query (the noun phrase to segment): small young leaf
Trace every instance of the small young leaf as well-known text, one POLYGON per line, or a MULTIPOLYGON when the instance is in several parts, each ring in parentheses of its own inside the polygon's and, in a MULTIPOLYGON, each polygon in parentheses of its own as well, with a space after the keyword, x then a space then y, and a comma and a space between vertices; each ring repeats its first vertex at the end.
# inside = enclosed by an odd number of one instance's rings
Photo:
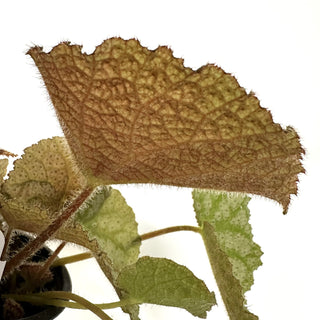
POLYGON ((52 49, 51 53, 44 53, 40 47, 30 48, 29 53, 35 62, 43 78, 70 146, 80 167, 92 182, 98 180, 102 184, 129 183, 151 183, 252 193, 268 197, 281 203, 286 211, 290 201, 290 194, 296 194, 297 175, 304 171, 300 161, 303 151, 297 134, 291 126, 284 129, 273 121, 270 112, 262 108, 253 93, 247 94, 232 75, 226 73, 217 66, 209 64, 195 71, 183 66, 183 60, 175 58, 167 47, 160 47, 153 51, 141 46, 137 40, 132 39, 127 41, 119 38, 105 40, 92 54, 81 53, 81 46, 62 43, 52 49))
POLYGON ((138 258, 140 243, 139 236, 137 232, 137 224, 135 220, 135 216, 131 208, 129 207, 119 191, 108 187, 99 187, 90 198, 85 207, 80 209, 76 214, 75 221, 81 225, 83 229, 87 234, 90 241, 94 240, 98 243, 101 250, 107 253, 112 262, 114 272, 119 271, 123 267, 136 262, 138 258))
POLYGON ((196 277, 189 269, 170 260, 163 258, 141 257, 136 264, 127 267, 122 270, 117 280, 117 285, 128 293, 129 297, 141 303, 149 303, 184 308, 192 314, 201 318, 206 318, 206 312, 210 310, 216 303, 214 293, 209 291, 204 282, 196 277))
POLYGON ((246 310, 245 305, 244 293, 250 288, 253 283, 253 271, 262 264, 260 258, 262 254, 260 247, 252 241, 251 227, 249 223, 249 210, 247 207, 250 198, 244 195, 229 194, 214 192, 209 192, 193 190, 194 207, 199 225, 202 229, 201 233, 207 250, 212 269, 231 320, 248 319, 257 319, 257 317, 246 310))

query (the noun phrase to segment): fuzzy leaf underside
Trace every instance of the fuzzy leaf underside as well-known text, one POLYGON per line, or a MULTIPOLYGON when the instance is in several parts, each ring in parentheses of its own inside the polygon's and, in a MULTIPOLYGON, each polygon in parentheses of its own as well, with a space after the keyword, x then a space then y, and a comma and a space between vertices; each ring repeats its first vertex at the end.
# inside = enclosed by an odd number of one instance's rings
POLYGON ((250 199, 249 197, 242 195, 193 190, 194 207, 203 238, 215 278, 221 293, 222 297, 231 320, 247 319, 249 320, 258 319, 255 315, 251 314, 245 307, 244 293, 249 290, 253 282, 253 272, 262 264, 260 259, 262 252, 260 248, 252 239, 251 227, 249 223, 249 210, 247 206, 250 199))
MULTIPOLYGON (((0 200, 1 205, 0 212, 11 228, 38 234, 52 223, 56 216, 75 195, 85 186, 86 181, 73 161, 71 152, 64 138, 56 137, 52 139, 42 140, 38 143, 26 149, 22 158, 15 161, 14 170, 9 173, 9 178, 1 185, 0 200)), ((78 216, 82 216, 81 211, 87 211, 88 215, 87 221, 101 218, 103 220, 110 212, 114 213, 118 210, 125 222, 124 231, 120 230, 118 222, 114 217, 108 221, 108 228, 115 232, 109 232, 104 240, 101 231, 96 238, 90 229, 86 230, 80 223, 71 219, 55 234, 55 238, 84 246, 92 251, 103 271, 111 283, 115 286, 115 277, 123 266, 135 262, 138 258, 140 243, 138 239, 137 226, 132 209, 126 204, 119 191, 107 187, 103 187, 94 192, 92 196, 88 199, 88 203, 81 207, 78 216), (130 238, 135 241, 131 246, 130 238), (95 197, 98 193, 98 196, 94 205, 95 197)), ((128 306, 127 311, 131 314, 132 320, 138 319, 138 306, 128 306)), ((115 287, 119 297, 123 298, 121 291, 115 287)))
POLYGON ((209 291, 203 281, 198 279, 194 275, 189 269, 170 260, 163 258, 142 257, 134 264, 123 269, 120 274, 117 280, 118 286, 128 293, 129 297, 134 299, 143 303, 148 303, 183 308, 195 316, 202 318, 206 318, 207 313, 216 303, 214 293, 209 291))
POLYGON ((304 171, 300 161, 303 152, 298 135, 292 127, 282 129, 279 124, 275 124, 269 111, 261 107, 258 99, 239 85, 235 78, 215 65, 208 64, 195 71, 183 65, 183 60, 173 57, 171 49, 160 47, 153 51, 141 46, 137 40, 124 40, 120 38, 112 38, 105 41, 91 54, 81 53, 81 46, 61 43, 45 54, 40 47, 33 47, 28 52, 35 62, 42 76, 70 146, 80 167, 90 180, 98 180, 102 184, 133 183, 149 183, 252 193, 268 197, 277 201, 287 210, 291 194, 297 193, 297 175, 304 171))

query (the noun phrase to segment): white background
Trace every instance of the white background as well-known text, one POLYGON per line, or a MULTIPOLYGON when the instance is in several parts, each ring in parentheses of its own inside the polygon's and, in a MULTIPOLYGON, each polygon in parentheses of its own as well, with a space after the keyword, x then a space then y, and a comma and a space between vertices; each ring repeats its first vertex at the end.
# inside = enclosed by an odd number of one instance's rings
MULTIPOLYGON (((34 44, 42 46, 47 51, 62 40, 69 40, 73 43, 83 44, 83 50, 89 53, 107 37, 120 36, 126 39, 133 37, 138 38, 144 46, 154 50, 159 44, 172 47, 175 57, 184 57, 186 66, 196 69, 209 62, 215 63, 236 76, 242 86, 256 93, 264 107, 270 109, 276 122, 295 127, 307 152, 304 162, 307 174, 300 177, 299 197, 294 197, 287 216, 283 216, 280 206, 271 201, 256 197, 250 202, 254 239, 264 250, 263 265, 255 273, 255 284, 247 295, 249 309, 263 320, 285 320, 320 319, 319 302, 320 269, 319 248, 319 219, 320 142, 319 81, 320 67, 320 5, 318 0, 230 1, 166 1, 73 1, 69 0, 41 1, 2 1, 0 5, 0 92, 1 96, 0 115, 0 147, 21 155, 23 149, 38 140, 62 134, 43 84, 31 58, 24 54, 28 48, 34 44)), ((155 186, 150 187, 132 186, 118 187, 136 213, 141 233, 176 224, 195 224, 190 190, 155 186)), ((180 232, 144 242, 141 253, 168 257, 188 266, 199 278, 204 279, 211 290, 216 290, 204 249, 199 236, 190 232, 180 232)), ((116 297, 93 260, 70 266, 74 291, 97 303, 116 301, 116 297)), ((141 319, 195 319, 186 312, 173 308, 150 306, 141 307, 141 319)), ((90 312, 65 310, 57 319, 97 319, 90 312)), ((208 315, 208 319, 223 320, 228 318, 219 299, 219 307, 214 307, 208 315)), ((129 319, 118 309, 108 312, 115 319, 129 319)), ((77 247, 71 246, 63 255, 79 251, 77 247)))

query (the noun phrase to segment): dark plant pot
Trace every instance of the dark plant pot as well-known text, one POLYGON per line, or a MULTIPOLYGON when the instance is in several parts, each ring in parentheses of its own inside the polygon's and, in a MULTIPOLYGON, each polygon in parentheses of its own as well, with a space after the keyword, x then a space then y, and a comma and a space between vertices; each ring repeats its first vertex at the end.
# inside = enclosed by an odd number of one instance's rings
MULTIPOLYGON (((62 312, 64 308, 60 307, 50 306, 37 306, 24 302, 19 303, 22 305, 26 315, 18 320, 50 320, 54 319, 62 312)), ((69 274, 65 266, 60 266, 51 269, 53 276, 53 280, 49 282, 44 286, 43 290, 48 291, 71 291, 72 287, 71 280, 69 274)), ((44 261, 49 257, 52 252, 49 248, 43 247, 30 259, 34 262, 40 262, 44 261)), ((10 245, 10 250, 14 251, 17 247, 21 247, 31 239, 28 236, 19 234, 19 235, 15 237, 13 241, 10 245)))
MULTIPOLYGON (((62 266, 51 269, 54 275, 54 280, 50 283, 48 285, 52 286, 51 290, 66 291, 71 291, 72 288, 70 276, 65 266, 61 267, 62 266)), ((32 315, 20 319, 22 320, 50 320, 54 319, 62 312, 64 308, 51 306, 40 307, 30 306, 30 309, 36 308, 34 311, 29 312, 37 312, 32 315)))

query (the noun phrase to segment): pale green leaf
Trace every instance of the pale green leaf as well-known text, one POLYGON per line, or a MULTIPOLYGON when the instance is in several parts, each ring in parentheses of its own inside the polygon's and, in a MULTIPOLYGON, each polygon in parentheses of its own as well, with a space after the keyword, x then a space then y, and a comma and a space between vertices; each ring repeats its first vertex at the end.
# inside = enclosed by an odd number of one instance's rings
MULTIPOLYGON (((127 298, 127 293, 116 286, 114 281, 123 267, 135 263, 138 258, 141 241, 137 229, 137 224, 135 220, 135 216, 131 208, 129 207, 119 191, 105 186, 96 189, 84 207, 81 208, 76 214, 75 220, 82 228, 87 235, 89 240, 97 243, 99 249, 96 255, 97 260, 103 271, 107 274, 109 279, 113 284, 119 296, 123 299, 127 298)), ((123 311, 129 313, 132 320, 139 320, 139 305, 131 305, 123 308, 123 311)))
POLYGON ((237 320, 242 319, 257 319, 257 317, 249 313, 244 307, 245 302, 244 293, 249 290, 253 282, 253 272, 262 264, 260 259, 262 252, 260 248, 252 239, 251 227, 249 223, 249 210, 247 206, 250 198, 244 195, 222 193, 210 191, 193 191, 194 205, 198 222, 202 230, 202 234, 207 250, 214 274, 222 296, 231 319, 237 320))
POLYGON ((210 310, 214 304, 216 304, 214 293, 209 291, 204 282, 196 277, 189 269, 170 260, 163 258, 141 257, 136 264, 124 268, 117 279, 118 286, 127 292, 130 298, 143 303, 149 303, 184 308, 192 314, 201 318, 206 318, 206 312, 210 310))
POLYGON ((107 253, 112 262, 114 270, 121 270, 122 267, 136 262, 139 254, 140 240, 137 230, 137 224, 135 220, 135 216, 130 206, 129 207, 119 191, 108 187, 101 187, 96 189, 91 198, 87 201, 86 206, 77 212, 75 220, 81 225, 83 229, 88 235, 89 240, 95 240, 103 251, 107 253))

